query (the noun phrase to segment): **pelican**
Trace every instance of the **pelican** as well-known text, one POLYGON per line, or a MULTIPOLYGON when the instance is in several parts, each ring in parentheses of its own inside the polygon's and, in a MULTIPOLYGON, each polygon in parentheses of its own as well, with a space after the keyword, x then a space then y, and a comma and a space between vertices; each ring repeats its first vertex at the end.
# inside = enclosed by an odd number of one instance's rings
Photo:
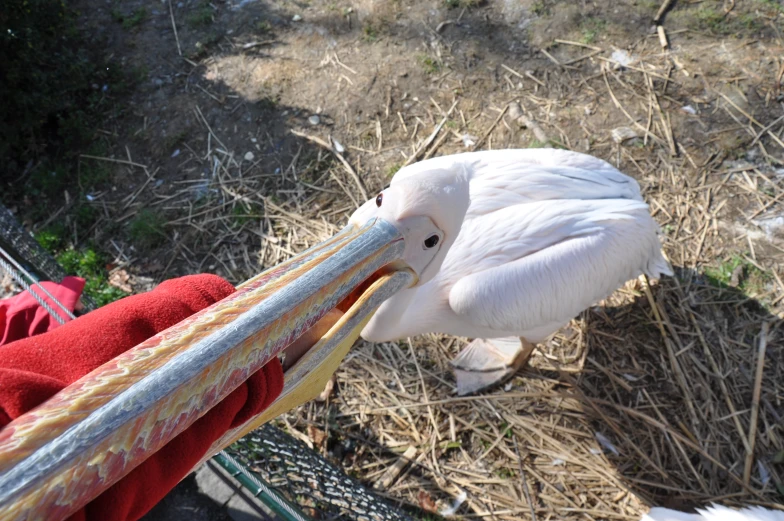
POLYGON ((433 332, 474 338, 453 361, 459 395, 478 391, 505 380, 528 360, 535 346, 589 306, 606 297, 629 280, 644 273, 653 278, 673 274, 661 251, 657 226, 641 196, 638 183, 603 160, 570 151, 547 149, 485 151, 440 157, 401 168, 386 189, 360 207, 349 219, 355 226, 377 216, 391 222, 427 212, 441 231, 429 239, 441 249, 424 271, 417 286, 402 290, 383 303, 360 334, 368 341, 381 342, 433 332))
POLYGON ((724 506, 716 505, 712 505, 704 509, 697 509, 697 513, 693 514, 681 512, 659 507, 652 508, 649 513, 642 517, 640 521, 784 521, 784 511, 767 509, 759 506, 754 506, 736 510, 724 506))

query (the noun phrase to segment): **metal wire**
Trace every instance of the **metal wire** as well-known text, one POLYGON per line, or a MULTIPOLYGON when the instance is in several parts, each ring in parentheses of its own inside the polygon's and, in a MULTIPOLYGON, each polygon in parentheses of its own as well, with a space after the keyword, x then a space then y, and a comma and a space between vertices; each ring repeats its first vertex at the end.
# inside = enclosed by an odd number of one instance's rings
MULTIPOLYGON (((38 303, 60 324, 64 324, 68 321, 63 318, 39 295, 32 290, 31 286, 27 284, 23 277, 17 273, 15 269, 0 255, 0 267, 5 271, 25 289, 29 292, 38 303)), ((34 283, 37 287, 44 288, 36 283, 34 283)), ((0 252, 5 253, 1 247, 0 252)), ((53 296, 52 298, 56 303, 57 301, 53 296)))
POLYGON ((294 508, 283 498, 275 491, 260 480, 253 474, 248 471, 244 466, 225 451, 220 451, 213 459, 231 473, 236 478, 237 474, 241 474, 246 480, 240 480, 243 485, 248 488, 248 480, 258 488, 254 493, 255 498, 263 494, 267 496, 265 504, 269 505, 270 501, 274 503, 275 509, 284 515, 289 519, 296 521, 311 521, 294 508), (228 466, 220 458, 223 458, 232 465, 228 466))
POLYGON ((9 254, 0 246, 0 255, 6 259, 0 258, 1 266, 35 298, 41 305, 46 310, 61 324, 65 324, 67 320, 63 318, 57 313, 45 302, 43 298, 33 292, 30 286, 34 286, 38 288, 56 304, 66 315, 71 320, 76 318, 74 314, 54 297, 51 293, 38 283, 38 280, 26 270, 9 254), (33 283, 28 285, 19 274, 15 272, 8 263, 9 261, 18 271, 23 273, 33 283))
POLYGON ((301 442, 269 424, 266 424, 238 441, 226 450, 243 466, 256 472, 268 483, 272 483, 279 495, 299 505, 308 505, 318 511, 321 519, 353 521, 414 521, 402 508, 393 505, 349 476, 341 469, 301 442))

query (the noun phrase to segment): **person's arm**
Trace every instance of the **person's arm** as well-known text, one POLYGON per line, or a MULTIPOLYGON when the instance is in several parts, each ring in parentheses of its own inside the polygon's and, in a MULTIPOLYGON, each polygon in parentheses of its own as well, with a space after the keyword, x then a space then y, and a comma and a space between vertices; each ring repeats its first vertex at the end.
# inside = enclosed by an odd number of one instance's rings
MULTIPOLYGON (((232 293, 233 286, 219 277, 211 275, 193 275, 167 281, 147 293, 127 297, 76 319, 51 331, 0 346, 0 428, 99 366, 161 331, 232 293)), ((221 402, 155 454, 94 500, 72 516, 70 520, 99 521, 126 521, 139 519, 167 494, 201 459, 214 441, 230 428, 241 424, 262 411, 281 393, 284 373, 276 357, 241 385, 221 402)))

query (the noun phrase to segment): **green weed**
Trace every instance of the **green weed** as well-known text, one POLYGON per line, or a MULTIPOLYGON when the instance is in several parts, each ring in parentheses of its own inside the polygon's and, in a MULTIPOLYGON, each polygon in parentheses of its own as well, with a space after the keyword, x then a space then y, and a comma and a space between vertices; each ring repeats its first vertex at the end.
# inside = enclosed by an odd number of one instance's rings
POLYGON ((437 73, 441 70, 442 66, 440 62, 436 59, 426 55, 419 55, 417 59, 424 72, 427 74, 433 74, 437 73))
POLYGON ((53 253, 63 248, 67 232, 64 225, 61 223, 55 223, 41 230, 35 234, 35 238, 40 245, 46 250, 53 253))
POLYGON ((260 219, 261 209, 258 205, 252 205, 248 208, 240 204, 233 207, 231 211, 231 224, 232 228, 241 228, 245 223, 260 219))
POLYGON ((389 166, 386 173, 387 177, 393 177, 402 167, 402 163, 396 163, 389 166))
POLYGON ((537 16, 544 16, 549 14, 549 9, 543 1, 537 0, 531 5, 530 9, 533 14, 537 16))
POLYGON ((606 21, 595 17, 586 17, 580 21, 580 30, 582 35, 581 39, 582 43, 591 44, 595 42, 598 35, 606 30, 606 21))
POLYGON ((459 8, 473 8, 481 6, 484 2, 484 0, 444 0, 444 5, 448 8, 452 9, 459 8))
POLYGON ((368 42, 375 42, 378 38, 378 29, 374 25, 367 23, 363 28, 363 39, 368 42))
POLYGON ((142 248, 147 249, 151 249, 161 245, 168 239, 164 231, 165 225, 165 219, 159 214, 148 209, 144 209, 139 212, 130 223, 128 227, 128 233, 133 242, 142 248))
POLYGON ((745 294, 750 296, 762 294, 766 285, 771 279, 771 274, 761 270, 742 255, 736 254, 721 262, 718 266, 705 268, 704 273, 708 281, 713 285, 719 288, 726 288, 735 287, 745 294))
POLYGON ((121 12, 117 10, 112 10, 112 18, 121 24, 123 28, 130 30, 139 26, 148 18, 148 11, 143 7, 139 7, 133 11, 130 15, 125 15, 121 12))
POLYGON ((186 18, 186 23, 192 28, 204 27, 213 23, 213 9, 207 4, 202 4, 189 14, 186 18))
POLYGON ((67 273, 81 277, 85 279, 84 294, 92 298, 99 307, 107 304, 126 296, 126 292, 108 284, 108 273, 106 259, 92 247, 83 249, 69 249, 62 251, 54 257, 67 273))
POLYGON ((727 34, 730 30, 723 12, 711 7, 700 7, 695 14, 695 18, 698 28, 720 34, 727 34))

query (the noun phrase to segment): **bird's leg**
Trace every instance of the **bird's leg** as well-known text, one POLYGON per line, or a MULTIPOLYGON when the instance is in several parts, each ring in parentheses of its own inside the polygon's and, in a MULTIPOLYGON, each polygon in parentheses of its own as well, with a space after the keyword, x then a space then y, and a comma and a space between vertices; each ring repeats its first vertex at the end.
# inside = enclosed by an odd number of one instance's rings
POLYGON ((452 362, 456 378, 458 395, 464 395, 477 392, 497 384, 501 383, 513 375, 528 362, 535 349, 535 345, 520 337, 510 337, 494 339, 475 339, 464 348, 452 362))

